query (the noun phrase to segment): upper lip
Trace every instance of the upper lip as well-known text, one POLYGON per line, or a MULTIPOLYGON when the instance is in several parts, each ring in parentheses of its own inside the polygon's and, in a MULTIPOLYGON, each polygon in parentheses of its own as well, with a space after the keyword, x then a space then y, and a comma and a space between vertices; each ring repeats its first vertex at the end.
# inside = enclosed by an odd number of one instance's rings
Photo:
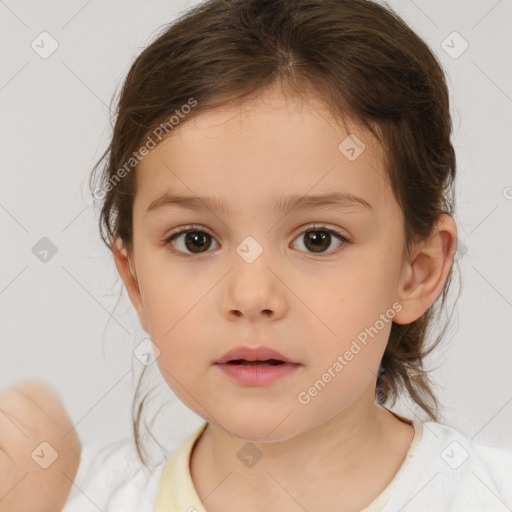
POLYGON ((263 361, 271 359, 291 363, 295 363, 295 362, 276 351, 267 347, 258 347, 254 348, 241 346, 233 349, 224 354, 221 358, 214 362, 217 364, 222 364, 234 360, 259 361, 263 361))

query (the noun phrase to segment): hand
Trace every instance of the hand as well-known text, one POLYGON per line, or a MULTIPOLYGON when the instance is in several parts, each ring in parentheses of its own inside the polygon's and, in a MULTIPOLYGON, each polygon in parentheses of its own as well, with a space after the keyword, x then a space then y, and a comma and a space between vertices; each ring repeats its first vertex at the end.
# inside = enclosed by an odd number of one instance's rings
POLYGON ((65 504, 78 470, 80 460, 81 448, 80 442, 72 423, 63 406, 58 395, 44 382, 37 380, 26 380, 4 391, 0 390, 0 512, 60 512, 65 504))

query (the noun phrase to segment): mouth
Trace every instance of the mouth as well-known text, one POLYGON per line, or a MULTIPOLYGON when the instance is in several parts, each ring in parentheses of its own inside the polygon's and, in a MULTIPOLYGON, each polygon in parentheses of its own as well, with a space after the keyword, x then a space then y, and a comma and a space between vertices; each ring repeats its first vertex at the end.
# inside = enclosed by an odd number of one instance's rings
POLYGON ((217 360, 216 359, 215 364, 257 366, 275 366, 296 362, 291 359, 271 348, 262 346, 258 347, 240 346, 229 351, 217 360))
POLYGON ((219 362, 214 365, 232 381, 243 386, 258 387, 270 385, 282 379, 289 378, 298 371, 301 364, 284 361, 277 359, 261 359, 257 360, 235 359, 230 359, 224 362, 219 362))
POLYGON ((231 360, 224 364, 238 365, 249 366, 275 366, 285 364, 284 361, 274 359, 264 360, 260 360, 250 361, 242 359, 236 360, 231 360))

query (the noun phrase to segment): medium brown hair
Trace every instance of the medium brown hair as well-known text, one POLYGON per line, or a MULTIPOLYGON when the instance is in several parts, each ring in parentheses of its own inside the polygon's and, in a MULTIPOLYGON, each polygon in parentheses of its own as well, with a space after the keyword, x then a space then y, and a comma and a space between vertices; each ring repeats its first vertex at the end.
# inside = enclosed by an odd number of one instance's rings
MULTIPOLYGON (((101 189, 100 233, 103 241, 114 252, 114 240, 120 238, 130 254, 133 248, 132 209, 136 186, 136 156, 143 145, 154 139, 156 131, 193 99, 196 106, 179 117, 180 124, 203 112, 233 102, 242 102, 277 85, 298 96, 319 98, 336 119, 352 119, 368 129, 384 147, 387 178, 402 212, 406 255, 414 243, 426 240, 434 233, 437 218, 444 213, 453 216, 456 157, 450 140, 451 126, 448 91, 441 65, 428 47, 391 8, 366 0, 209 0, 192 8, 166 27, 135 60, 120 91, 110 145, 95 166, 90 180, 96 199, 101 189)), ((434 319, 443 309, 452 278, 452 265, 440 298, 419 318, 407 325, 393 323, 377 380, 376 397, 378 403, 395 402, 405 388, 411 398, 432 420, 437 421, 439 406, 424 366, 424 358, 438 345, 445 333, 447 322, 436 340, 428 348, 427 337, 435 324, 434 319)), ((144 399, 137 405, 140 379, 132 409, 136 443, 142 462, 139 431, 144 399)))

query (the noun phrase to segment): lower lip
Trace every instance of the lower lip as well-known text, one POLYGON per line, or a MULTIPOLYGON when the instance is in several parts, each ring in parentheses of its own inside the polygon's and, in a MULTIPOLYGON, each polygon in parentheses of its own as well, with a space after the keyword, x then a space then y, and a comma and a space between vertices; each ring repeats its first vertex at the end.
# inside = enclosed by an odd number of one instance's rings
POLYGON ((269 384, 294 372, 301 365, 294 363, 285 363, 278 365, 264 365, 260 366, 238 365, 226 363, 216 364, 223 372, 236 381, 242 384, 253 386, 263 386, 269 384))

